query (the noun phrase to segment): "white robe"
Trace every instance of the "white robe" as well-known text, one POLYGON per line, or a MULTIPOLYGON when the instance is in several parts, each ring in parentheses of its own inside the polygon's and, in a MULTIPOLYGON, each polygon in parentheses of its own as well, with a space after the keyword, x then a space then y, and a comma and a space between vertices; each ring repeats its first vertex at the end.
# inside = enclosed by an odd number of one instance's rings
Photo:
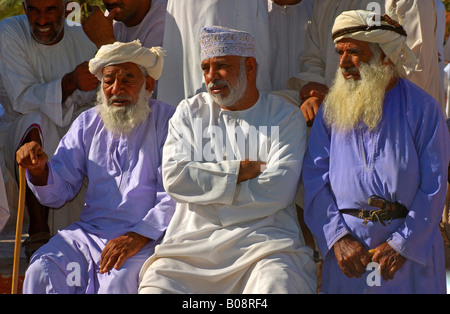
MULTIPOLYGON (((126 26, 123 22, 118 21, 114 21, 113 28, 114 26, 114 34, 117 42, 130 42, 138 39, 144 47, 150 48, 155 47, 162 47, 163 45, 165 21, 167 2, 167 0, 151 0, 151 6, 148 12, 142 21, 138 25, 130 27, 126 26)), ((152 97, 156 99, 157 98, 158 80, 154 87, 152 97)))
POLYGON ((331 87, 338 65, 339 58, 335 50, 335 45, 331 37, 331 31, 335 18, 344 11, 359 9, 369 9, 368 4, 372 2, 380 4, 381 14, 385 13, 387 8, 396 3, 398 12, 406 22, 403 25, 408 35, 407 44, 412 49, 419 61, 416 70, 409 75, 408 79, 432 95, 440 104, 444 108, 443 90, 440 81, 437 40, 437 20, 435 0, 381 0, 377 1, 369 0, 316 0, 311 21, 308 30, 307 45, 300 62, 301 71, 289 79, 287 84, 289 89, 298 91, 308 82, 317 82, 331 87))
MULTIPOLYGON (((0 119, 0 143, 4 150, 4 156, 6 167, 1 167, 6 181, 10 176, 15 177, 15 153, 24 137, 29 130, 31 126, 38 126, 46 153, 51 157, 65 132, 79 112, 89 107, 89 103, 95 98, 95 91, 87 92, 76 91, 61 104, 62 95, 61 80, 64 75, 74 70, 76 66, 93 57, 97 49, 85 34, 80 26, 65 26, 63 39, 57 44, 48 46, 37 43, 32 37, 28 21, 25 15, 21 15, 2 20, 0 24, 0 102, 5 111, 5 115, 0 119)), ((54 233, 58 228, 64 227, 78 218, 81 206, 76 205, 77 212, 59 211, 51 211, 49 220, 51 229, 54 233)), ((14 210, 17 204, 10 204, 10 209, 14 210)))
POLYGON ((303 0, 299 3, 295 5, 288 5, 282 6, 277 4, 272 0, 268 0, 269 22, 271 35, 270 39, 271 51, 270 76, 272 85, 272 90, 282 90, 286 89, 286 82, 288 78, 296 74, 300 71, 300 57, 305 44, 305 39, 307 26, 313 11, 314 0, 303 0))
POLYGON ((444 75, 444 82, 446 89, 447 98, 446 99, 446 113, 448 118, 449 116, 450 118, 450 64, 446 64, 448 65, 444 68, 445 77, 444 75))
POLYGON ((202 91, 206 91, 201 68, 200 49, 198 38, 200 31, 203 26, 219 25, 249 32, 256 38, 256 58, 259 65, 257 85, 260 91, 271 91, 271 85, 269 73, 270 55, 269 31, 267 0, 168 0, 163 47, 166 51, 167 55, 165 59, 164 71, 158 82, 158 95, 157 99, 175 106, 179 104, 181 100, 191 97, 202 91))
POLYGON ((386 0, 386 10, 394 1, 397 5, 397 13, 402 16, 405 22, 404 27, 407 33, 407 44, 413 51, 419 61, 415 71, 409 74, 407 78, 412 82, 422 88, 437 100, 444 113, 445 111, 445 101, 439 61, 438 26, 438 18, 435 0, 386 0))
POLYGON ((165 19, 167 0, 153 0, 149 11, 142 21, 138 25, 131 27, 127 27, 123 22, 115 21, 114 24, 114 34, 116 38, 116 41, 125 42, 130 42, 139 39, 143 46, 149 48, 156 46, 162 47, 163 43, 163 39, 165 19))
POLYGON ((241 111, 222 110, 212 102, 208 93, 202 93, 192 98, 181 102, 169 123, 169 132, 163 153, 163 180, 166 191, 177 201, 177 208, 167 230, 163 243, 155 248, 155 253, 143 266, 140 276, 140 293, 298 293, 314 293, 316 288, 315 264, 312 258, 312 250, 305 245, 298 223, 293 199, 297 191, 306 142, 306 125, 299 108, 287 103, 277 96, 261 93, 258 102, 251 108, 241 111), (240 163, 244 158, 265 161, 267 167, 258 177, 236 184, 240 163), (241 133, 232 131, 241 127, 244 134, 252 134, 240 143, 241 133))

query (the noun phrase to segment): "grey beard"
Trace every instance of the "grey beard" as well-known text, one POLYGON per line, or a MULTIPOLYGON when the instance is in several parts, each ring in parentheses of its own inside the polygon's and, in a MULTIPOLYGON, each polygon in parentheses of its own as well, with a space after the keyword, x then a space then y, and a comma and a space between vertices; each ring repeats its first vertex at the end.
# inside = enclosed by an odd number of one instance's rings
POLYGON ((231 87, 229 83, 225 80, 219 80, 212 82, 208 83, 207 89, 214 102, 220 106, 228 108, 236 104, 245 94, 247 87, 247 76, 246 78, 244 59, 241 59, 240 68, 239 79, 235 87, 231 87), (211 88, 216 84, 221 85, 225 85, 229 88, 230 92, 228 96, 224 97, 211 93, 211 88))
POLYGON ((127 106, 119 107, 111 106, 106 98, 102 87, 97 94, 97 106, 96 106, 98 113, 104 124, 106 129, 117 136, 123 135, 127 135, 133 131, 137 126, 146 120, 151 110, 148 104, 151 94, 145 88, 145 83, 140 92, 136 103, 127 106))

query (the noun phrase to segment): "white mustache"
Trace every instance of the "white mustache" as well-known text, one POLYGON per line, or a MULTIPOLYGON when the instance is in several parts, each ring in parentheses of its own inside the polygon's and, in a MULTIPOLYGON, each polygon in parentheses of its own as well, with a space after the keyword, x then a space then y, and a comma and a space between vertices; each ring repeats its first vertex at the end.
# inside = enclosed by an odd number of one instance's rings
POLYGON ((120 95, 116 96, 112 96, 109 100, 108 103, 110 106, 113 102, 118 101, 132 101, 132 97, 128 95, 120 95))
POLYGON ((211 82, 210 82, 207 87, 209 89, 220 86, 224 86, 224 85, 228 87, 230 87, 229 83, 225 80, 216 80, 211 82))
POLYGON ((343 74, 344 73, 349 72, 359 72, 358 68, 354 66, 350 67, 347 67, 342 69, 343 74))

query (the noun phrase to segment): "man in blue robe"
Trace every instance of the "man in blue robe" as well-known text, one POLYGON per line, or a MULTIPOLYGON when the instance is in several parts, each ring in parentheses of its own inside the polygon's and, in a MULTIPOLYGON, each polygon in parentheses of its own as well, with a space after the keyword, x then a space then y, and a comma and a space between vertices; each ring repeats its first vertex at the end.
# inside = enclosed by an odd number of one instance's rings
POLYGON ((150 98, 156 80, 161 76, 164 52, 159 46, 149 49, 142 46, 138 40, 128 43, 117 43, 102 46, 89 64, 89 70, 102 82, 96 107, 83 112, 74 122, 68 132, 61 141, 50 162, 38 142, 27 143, 18 150, 16 157, 18 163, 27 169, 27 180, 30 187, 42 204, 58 207, 76 195, 86 175, 90 179, 79 221, 58 232, 50 241, 35 252, 25 275, 23 294, 59 293, 64 294, 88 294, 137 293, 139 272, 143 263, 151 255, 164 234, 175 208, 175 202, 164 190, 161 171, 162 150, 167 134, 168 122, 174 111, 174 107, 150 98))
POLYGON ((416 60, 405 43, 406 34, 400 24, 388 16, 380 16, 368 11, 358 10, 343 12, 336 20, 332 31, 340 61, 334 84, 319 111, 311 131, 303 169, 303 178, 305 189, 305 220, 314 235, 323 258, 323 266, 321 291, 325 293, 446 293, 443 244, 438 227, 444 207, 448 166, 450 157, 450 139, 443 114, 437 102, 427 93, 402 77, 416 60))

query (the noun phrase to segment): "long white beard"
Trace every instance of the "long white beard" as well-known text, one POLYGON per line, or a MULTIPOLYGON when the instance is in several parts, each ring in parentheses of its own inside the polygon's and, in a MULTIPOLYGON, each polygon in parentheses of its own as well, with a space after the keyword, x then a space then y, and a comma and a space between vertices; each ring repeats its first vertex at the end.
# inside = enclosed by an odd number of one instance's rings
POLYGON ((337 71, 334 82, 324 101, 324 116, 325 122, 336 130, 345 133, 355 128, 358 124, 363 123, 371 130, 375 129, 381 120, 383 111, 383 107, 386 90, 394 74, 391 66, 382 64, 378 60, 360 66, 361 80, 345 79, 340 68, 337 71))
POLYGON ((245 94, 247 87, 247 79, 245 71, 245 67, 244 60, 241 60, 240 67, 239 79, 235 87, 231 87, 231 85, 225 80, 217 80, 208 84, 207 89, 212 98, 214 102, 220 106, 228 108, 236 104, 245 94), (226 85, 230 91, 228 96, 224 97, 211 93, 211 89, 216 85, 226 85))
POLYGON ((119 107, 110 105, 108 101, 102 87, 97 94, 97 108, 99 115, 103 122, 106 129, 116 135, 128 135, 137 126, 146 120, 151 110, 148 104, 151 96, 151 93, 146 90, 144 84, 138 96, 138 101, 134 104, 119 107))

